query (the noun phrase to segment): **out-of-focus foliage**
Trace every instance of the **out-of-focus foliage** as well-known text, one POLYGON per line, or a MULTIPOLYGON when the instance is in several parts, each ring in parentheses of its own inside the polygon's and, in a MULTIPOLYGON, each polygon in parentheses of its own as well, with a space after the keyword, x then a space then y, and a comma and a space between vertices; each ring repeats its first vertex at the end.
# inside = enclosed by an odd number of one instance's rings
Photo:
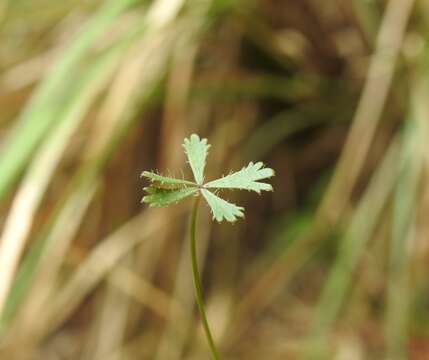
MULTIPOLYGON (((189 200, 163 210, 139 204, 148 183, 139 177, 143 169, 157 169, 165 176, 192 179, 180 147, 183 138, 198 132, 212 144, 205 180, 221 178, 225 169, 239 169, 257 159, 277 171, 271 183, 276 191, 261 198, 252 193, 221 193, 246 208, 246 219, 233 226, 212 223, 209 207, 205 207, 199 223, 199 253, 209 320, 224 359, 265 359, 323 358, 354 359, 424 359, 429 357, 428 249, 429 221, 428 150, 429 138, 429 59, 428 55, 429 7, 428 0, 346 0, 342 1, 286 0, 1 0, 0 5, 0 359, 153 359, 157 360, 206 359, 208 353, 194 303, 186 227, 189 217, 189 200)), ((192 169, 200 181, 202 169, 192 169)))

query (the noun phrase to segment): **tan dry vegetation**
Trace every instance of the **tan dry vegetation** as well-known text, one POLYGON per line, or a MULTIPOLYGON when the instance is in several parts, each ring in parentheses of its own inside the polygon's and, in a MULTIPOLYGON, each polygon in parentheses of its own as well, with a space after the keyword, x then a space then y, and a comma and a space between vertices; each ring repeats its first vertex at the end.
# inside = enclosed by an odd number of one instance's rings
POLYGON ((89 359, 93 360, 152 359, 159 360, 208 359, 208 352, 194 300, 188 245, 189 202, 163 209, 150 209, 140 204, 144 182, 138 177, 143 170, 153 169, 180 176, 189 172, 180 146, 184 137, 196 131, 213 145, 207 168, 208 177, 215 178, 228 169, 238 169, 251 160, 262 160, 275 170, 274 193, 261 197, 248 193, 234 195, 246 209, 246 219, 234 225, 212 223, 207 207, 199 220, 198 241, 208 315, 223 359, 271 359, 319 358, 346 359, 425 359, 429 357, 428 264, 429 69, 428 54, 429 2, 425 0, 318 1, 268 0, 43 0, 23 1, 1 0, 0 5, 0 359, 89 359))

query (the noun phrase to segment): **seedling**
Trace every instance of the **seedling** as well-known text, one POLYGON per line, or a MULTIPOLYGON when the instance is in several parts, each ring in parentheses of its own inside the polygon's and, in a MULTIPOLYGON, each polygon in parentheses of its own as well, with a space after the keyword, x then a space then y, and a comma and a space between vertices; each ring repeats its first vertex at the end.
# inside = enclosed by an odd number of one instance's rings
POLYGON ((207 157, 210 146, 205 139, 200 139, 198 135, 192 134, 189 139, 185 138, 183 146, 194 176, 195 181, 191 181, 163 176, 153 172, 145 171, 141 175, 151 180, 151 185, 143 189, 149 194, 143 197, 142 201, 153 207, 160 207, 173 204, 194 194, 195 198, 190 225, 190 240, 193 275, 197 305, 199 309, 207 339, 214 359, 219 359, 218 351, 213 340, 209 326, 202 298, 202 292, 196 252, 196 226, 198 211, 198 207, 201 196, 205 199, 210 208, 214 219, 219 222, 223 221, 234 222, 240 217, 244 217, 244 208, 231 203, 221 198, 213 192, 219 189, 241 189, 258 192, 273 190, 271 185, 258 181, 274 176, 274 170, 264 167, 263 162, 252 163, 238 171, 209 182, 204 183, 204 171, 207 157))

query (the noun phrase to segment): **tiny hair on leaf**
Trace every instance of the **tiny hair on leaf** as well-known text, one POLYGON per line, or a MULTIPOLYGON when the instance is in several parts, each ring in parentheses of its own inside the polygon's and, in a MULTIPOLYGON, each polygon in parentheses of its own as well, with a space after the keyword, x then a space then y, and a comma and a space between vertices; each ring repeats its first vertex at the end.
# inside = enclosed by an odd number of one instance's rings
POLYGON ((194 175, 195 180, 197 184, 202 185, 204 180, 204 171, 206 163, 206 160, 210 146, 207 142, 207 139, 201 139, 197 134, 192 134, 189 139, 185 139, 183 146, 188 159, 188 161, 194 175))
POLYGON ((182 179, 180 179, 169 177, 163 176, 153 172, 148 171, 144 171, 141 176, 144 177, 148 178, 152 183, 157 183, 161 185, 171 185, 175 187, 197 186, 198 185, 193 182, 182 179))
POLYGON ((149 204, 152 207, 160 207, 176 203, 181 200, 197 192, 198 188, 194 187, 171 189, 161 188, 151 186, 143 189, 149 194, 143 197, 142 202, 149 204))
POLYGON ((224 219, 230 222, 235 222, 238 217, 244 217, 244 208, 231 203, 219 197, 208 190, 202 189, 201 191, 203 196, 206 200, 211 210, 213 217, 216 221, 220 222, 224 219))
POLYGON ((249 165, 236 172, 232 173, 221 178, 213 181, 208 182, 205 186, 207 188, 219 188, 240 189, 254 191, 258 193, 262 191, 271 191, 273 190, 271 185, 266 183, 258 182, 258 180, 269 178, 275 175, 272 169, 263 167, 263 163, 261 162, 256 163, 250 162, 249 165))
POLYGON ((143 202, 147 203, 151 206, 159 207, 169 205, 185 198, 193 194, 202 195, 208 204, 215 220, 219 222, 225 220, 229 222, 235 222, 237 218, 244 217, 244 208, 230 203, 207 189, 236 189, 254 191, 259 194, 263 191, 273 191, 272 185, 259 180, 267 179, 275 175, 274 170, 264 166, 263 162, 251 162, 240 170, 229 174, 218 179, 204 183, 204 172, 209 149, 210 145, 205 138, 201 138, 197 134, 193 134, 188 138, 184 139, 183 147, 196 182, 193 181, 160 175, 151 171, 143 171, 142 176, 147 178, 151 182, 151 186, 144 189, 149 193, 143 198, 143 202))

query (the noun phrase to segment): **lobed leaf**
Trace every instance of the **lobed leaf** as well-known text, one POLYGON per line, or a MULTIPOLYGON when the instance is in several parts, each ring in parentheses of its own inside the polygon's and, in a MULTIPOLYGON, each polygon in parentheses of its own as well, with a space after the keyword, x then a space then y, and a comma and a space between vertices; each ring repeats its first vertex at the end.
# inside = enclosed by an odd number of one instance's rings
POLYGON ((183 146, 193 173, 195 180, 197 184, 202 185, 204 180, 204 169, 206 164, 206 160, 210 146, 207 142, 207 139, 200 139, 198 135, 192 134, 189 139, 185 137, 183 146))
POLYGON ((174 189, 168 189, 155 187, 151 186, 143 189, 149 194, 143 197, 142 202, 149 204, 152 207, 160 207, 175 203, 197 192, 198 188, 194 187, 174 189))
POLYGON ((228 202, 217 196, 211 192, 205 189, 201 189, 202 194, 206 200, 211 209, 212 214, 214 219, 220 222, 224 219, 230 222, 235 222, 237 219, 237 217, 245 217, 243 212, 244 208, 228 202))
POLYGON ((192 186, 196 186, 196 184, 190 181, 189 181, 182 179, 177 179, 175 178, 162 176, 155 173, 154 172, 144 171, 141 176, 148 178, 151 182, 156 182, 162 185, 174 185, 180 187, 192 186))
POLYGON ((207 188, 221 188, 242 189, 255 191, 259 194, 261 190, 268 191, 272 191, 273 189, 271 185, 269 184, 258 182, 258 180, 269 178, 274 176, 274 171, 270 168, 263 168, 264 164, 261 162, 256 163, 250 162, 248 166, 243 168, 239 171, 223 177, 219 179, 209 182, 204 186, 207 188))

